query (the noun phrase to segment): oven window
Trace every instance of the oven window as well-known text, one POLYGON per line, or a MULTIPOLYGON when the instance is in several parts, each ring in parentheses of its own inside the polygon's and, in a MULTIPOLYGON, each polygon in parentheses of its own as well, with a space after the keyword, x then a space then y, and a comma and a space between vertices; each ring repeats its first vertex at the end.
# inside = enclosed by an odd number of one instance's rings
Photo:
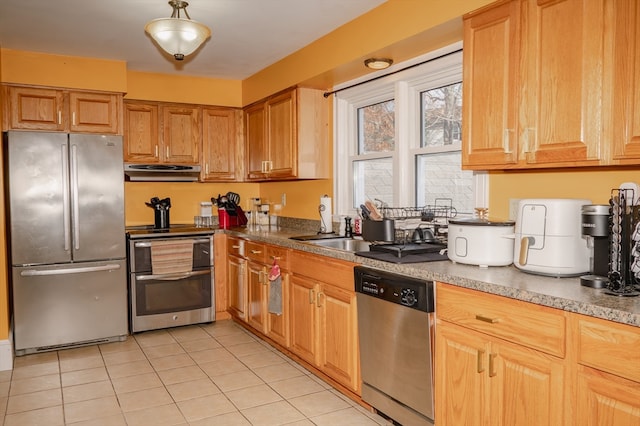
MULTIPOLYGON (((205 241, 201 242, 194 243, 193 254, 193 270, 209 269, 212 265, 211 254, 211 246, 209 241, 205 241)), ((152 269, 151 256, 151 247, 134 247, 135 262, 133 271, 139 273, 151 273, 152 269)))
POLYGON ((160 314, 192 310, 204 308, 210 308, 212 305, 212 281, 211 274, 205 274, 177 280, 151 280, 137 281, 135 285, 136 289, 136 316, 160 314))

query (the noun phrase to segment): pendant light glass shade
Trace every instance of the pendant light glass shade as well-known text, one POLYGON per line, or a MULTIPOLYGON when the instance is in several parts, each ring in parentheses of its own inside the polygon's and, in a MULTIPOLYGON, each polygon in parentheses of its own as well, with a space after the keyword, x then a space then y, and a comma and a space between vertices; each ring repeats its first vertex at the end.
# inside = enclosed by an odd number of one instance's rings
POLYGON ((189 55, 199 48, 202 43, 211 35, 210 29, 206 26, 198 22, 191 20, 186 11, 187 2, 183 1, 172 0, 168 2, 174 9, 171 17, 155 19, 147 23, 144 30, 152 37, 161 48, 173 56, 177 60, 183 60, 185 56, 189 55), (187 19, 180 18, 180 10, 184 10, 187 19))

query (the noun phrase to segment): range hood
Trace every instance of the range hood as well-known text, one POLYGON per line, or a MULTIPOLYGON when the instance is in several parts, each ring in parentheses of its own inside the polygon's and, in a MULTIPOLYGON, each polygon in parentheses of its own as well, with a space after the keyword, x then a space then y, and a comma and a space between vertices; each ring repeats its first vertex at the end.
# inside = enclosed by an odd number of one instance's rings
POLYGON ((182 165, 160 164, 146 164, 124 163, 124 173, 127 181, 146 181, 169 182, 193 182, 198 181, 201 169, 200 165, 182 165))

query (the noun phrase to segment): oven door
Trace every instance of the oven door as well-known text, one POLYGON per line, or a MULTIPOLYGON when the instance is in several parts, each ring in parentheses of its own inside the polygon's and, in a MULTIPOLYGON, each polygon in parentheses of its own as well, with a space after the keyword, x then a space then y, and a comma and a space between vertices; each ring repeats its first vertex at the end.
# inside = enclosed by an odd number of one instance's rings
POLYGON ((139 273, 131 273, 131 331, 134 332, 214 321, 215 317, 215 308, 213 286, 213 268, 183 273, 158 275, 139 273))

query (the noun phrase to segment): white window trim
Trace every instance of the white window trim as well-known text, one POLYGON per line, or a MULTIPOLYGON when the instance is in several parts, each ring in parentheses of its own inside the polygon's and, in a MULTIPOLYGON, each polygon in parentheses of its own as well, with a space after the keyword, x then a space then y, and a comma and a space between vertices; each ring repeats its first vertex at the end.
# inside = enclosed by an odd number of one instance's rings
MULTIPOLYGON (((357 213, 352 203, 353 159, 357 145, 357 112, 358 108, 396 98, 396 151, 391 153, 375 153, 364 155, 359 155, 357 159, 369 159, 393 157, 394 165, 393 186, 406 189, 394 192, 393 206, 413 206, 415 194, 415 167, 400 167, 401 163, 417 154, 435 152, 434 148, 420 148, 420 114, 414 110, 411 114, 407 111, 409 103, 402 100, 415 97, 415 104, 419 104, 421 92, 434 87, 447 85, 462 79, 462 52, 385 77, 369 84, 348 88, 352 85, 367 81, 371 79, 460 49, 463 43, 459 42, 433 52, 393 66, 385 70, 335 86, 334 90, 344 90, 334 96, 334 204, 334 210, 336 214, 353 216, 357 213)), ((475 173, 474 174, 474 206, 486 207, 488 203, 488 179, 486 173, 475 173)))

